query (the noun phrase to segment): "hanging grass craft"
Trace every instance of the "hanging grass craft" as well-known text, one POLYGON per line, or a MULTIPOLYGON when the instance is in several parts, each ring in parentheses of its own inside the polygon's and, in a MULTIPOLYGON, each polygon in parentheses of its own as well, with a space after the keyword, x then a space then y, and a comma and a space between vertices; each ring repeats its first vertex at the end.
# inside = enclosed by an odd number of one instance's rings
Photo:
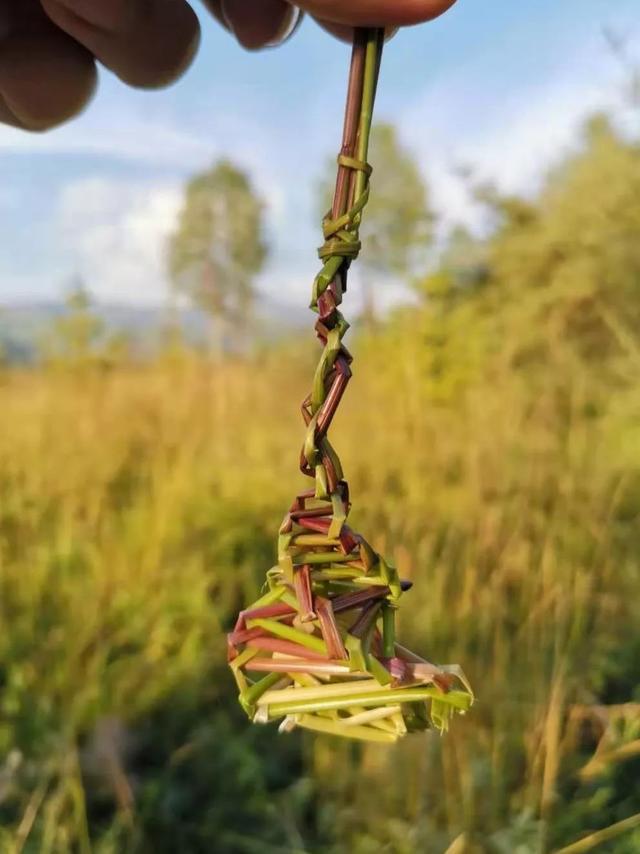
POLYGON ((328 438, 328 432, 350 378, 352 358, 342 341, 349 326, 339 310, 347 284, 348 268, 360 251, 359 228, 368 197, 371 168, 367 161, 372 116, 384 38, 382 30, 357 30, 354 39, 342 141, 333 206, 323 221, 324 243, 318 253, 324 266, 314 282, 311 307, 318 316, 314 330, 324 349, 309 393, 302 405, 306 434, 300 460, 301 471, 315 481, 314 488, 297 495, 279 530, 277 565, 267 572, 267 592, 240 615, 228 639, 229 663, 238 686, 240 703, 251 720, 259 724, 281 719, 280 730, 286 732, 299 728, 370 742, 391 743, 408 733, 433 727, 446 731, 451 715, 468 711, 474 696, 462 670, 457 665, 437 666, 409 651, 395 639, 395 618, 399 600, 412 584, 399 578, 396 569, 371 547, 364 537, 347 526, 351 498, 339 459, 328 438))

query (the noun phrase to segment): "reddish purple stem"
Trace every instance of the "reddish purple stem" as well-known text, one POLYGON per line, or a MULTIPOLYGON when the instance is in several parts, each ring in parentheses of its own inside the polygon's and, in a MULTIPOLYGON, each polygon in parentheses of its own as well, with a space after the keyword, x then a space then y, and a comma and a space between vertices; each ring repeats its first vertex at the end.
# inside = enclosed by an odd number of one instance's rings
POLYGON ((295 571, 294 578, 294 586, 300 610, 300 618, 302 622, 308 622, 316 617, 314 610, 313 597, 311 583, 311 569, 309 565, 305 565, 295 571))
POLYGON ((325 641, 330 658, 335 659, 347 659, 348 655, 342 641, 340 633, 337 625, 335 619, 331 601, 321 597, 316 597, 315 605, 319 620, 323 637, 325 641))
POLYGON ((301 658, 313 660, 327 661, 326 656, 321 653, 314 651, 294 642, 282 639, 269 637, 261 637, 248 642, 247 646, 258 649, 290 655, 294 655, 301 658))
POLYGON ((381 587, 373 589, 367 589, 360 591, 339 596, 332 600, 332 604, 334 613, 338 613, 355 608, 367 603, 384 598, 389 595, 390 591, 389 587, 381 587))

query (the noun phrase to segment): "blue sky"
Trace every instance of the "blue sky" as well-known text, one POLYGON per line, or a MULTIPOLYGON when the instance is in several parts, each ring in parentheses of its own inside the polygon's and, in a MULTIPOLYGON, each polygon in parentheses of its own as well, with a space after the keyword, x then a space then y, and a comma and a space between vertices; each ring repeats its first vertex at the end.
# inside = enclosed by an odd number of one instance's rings
MULTIPOLYGON (((314 183, 338 145, 349 50, 308 21, 285 47, 256 54, 246 53, 202 13, 204 41, 194 66, 180 82, 163 92, 134 92, 104 72, 98 97, 82 117, 63 128, 38 137, 0 127, 0 303, 58 298, 74 275, 82 275, 96 297, 104 302, 164 303, 168 292, 163 256, 166 237, 175 221, 185 178, 225 154, 248 170, 267 204, 269 236, 275 248, 259 286, 281 303, 304 303, 317 265, 315 254, 319 231, 314 219, 314 183)), ((414 152, 428 181, 443 229, 457 220, 479 226, 479 219, 456 172, 460 166, 470 167, 477 177, 494 180, 506 189, 529 192, 552 161, 570 146, 582 118, 597 107, 620 107, 623 72, 604 44, 603 24, 629 38, 631 52, 640 62, 640 26, 637 21, 637 0, 543 0, 529 4, 503 0, 460 0, 456 7, 436 22, 402 32, 387 46, 379 89, 378 116, 396 123, 405 144, 414 152)))

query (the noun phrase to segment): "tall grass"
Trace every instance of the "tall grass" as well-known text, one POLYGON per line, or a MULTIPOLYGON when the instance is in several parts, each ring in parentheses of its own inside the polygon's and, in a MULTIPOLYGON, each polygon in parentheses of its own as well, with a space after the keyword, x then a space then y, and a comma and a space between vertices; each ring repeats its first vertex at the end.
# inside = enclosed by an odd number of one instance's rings
MULTIPOLYGON (((432 661, 462 663, 478 693, 478 705, 445 737, 412 737, 393 750, 361 750, 323 739, 293 740, 252 730, 236 717, 224 664, 224 630, 236 607, 260 585, 272 559, 276 528, 299 483, 295 464, 303 431, 296 414, 312 368, 293 343, 256 359, 211 365, 193 358, 114 370, 6 372, 0 381, 0 555, 1 564, 0 701, 0 847, 8 851, 398 852, 543 852, 640 811, 640 793, 627 790, 625 779, 639 764, 633 757, 609 763, 588 780, 578 775, 604 731, 615 745, 638 738, 632 713, 623 732, 606 711, 594 725, 590 708, 638 701, 639 566, 637 441, 630 425, 640 406, 638 394, 601 395, 560 348, 539 386, 524 380, 503 347, 489 359, 461 360, 454 372, 425 361, 424 330, 414 319, 357 344, 356 376, 333 432, 353 490, 353 522, 416 583, 402 609, 401 634, 432 661), (580 728, 569 726, 576 708, 586 709, 580 728)), ((608 843, 617 852, 640 850, 638 831, 608 843)))

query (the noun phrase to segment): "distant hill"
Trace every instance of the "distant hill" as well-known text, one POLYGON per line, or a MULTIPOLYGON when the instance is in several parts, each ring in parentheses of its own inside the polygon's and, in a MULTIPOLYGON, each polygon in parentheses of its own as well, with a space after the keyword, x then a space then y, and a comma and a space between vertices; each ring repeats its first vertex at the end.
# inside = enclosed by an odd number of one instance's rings
MULTIPOLYGON (((103 322, 108 333, 124 333, 133 340, 141 352, 152 352, 157 344, 159 334, 170 322, 179 322, 185 339, 195 345, 205 345, 208 335, 208 321, 204 313, 194 310, 185 310, 171 313, 167 307, 142 307, 119 304, 96 303, 93 309, 103 322)), ((0 352, 12 362, 29 363, 36 359, 40 342, 55 319, 65 313, 65 304, 61 301, 44 301, 30 303, 0 304, 0 352)), ((285 306, 273 300, 261 298, 258 327, 262 338, 274 340, 312 324, 311 313, 303 308, 285 306)))

